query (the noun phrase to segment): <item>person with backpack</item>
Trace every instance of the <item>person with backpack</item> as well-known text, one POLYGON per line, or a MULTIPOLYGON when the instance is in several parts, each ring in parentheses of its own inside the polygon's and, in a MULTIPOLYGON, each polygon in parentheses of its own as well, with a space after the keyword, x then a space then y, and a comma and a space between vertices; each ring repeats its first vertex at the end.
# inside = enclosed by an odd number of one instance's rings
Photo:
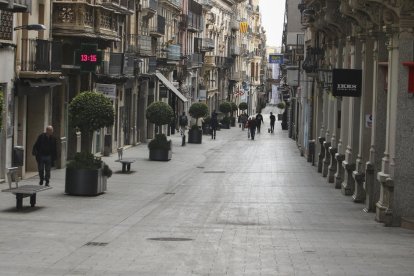
POLYGON ((254 140, 257 124, 257 119, 253 117, 252 117, 250 118, 249 118, 247 123, 248 131, 248 139, 249 137, 253 140, 254 140))
POLYGON ((179 116, 179 121, 180 131, 181 135, 185 135, 185 131, 188 124, 188 117, 187 117, 185 112, 184 111, 180 117, 179 116))

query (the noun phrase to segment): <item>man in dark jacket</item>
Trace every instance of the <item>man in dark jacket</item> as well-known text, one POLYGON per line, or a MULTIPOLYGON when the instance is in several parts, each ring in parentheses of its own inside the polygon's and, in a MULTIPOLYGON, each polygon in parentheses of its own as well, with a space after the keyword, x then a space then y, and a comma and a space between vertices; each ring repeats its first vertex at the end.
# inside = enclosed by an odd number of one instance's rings
POLYGON ((270 130, 272 134, 274 132, 274 128, 276 119, 272 112, 270 112, 270 130))
POLYGON ((260 133, 261 125, 263 122, 264 124, 263 117, 260 112, 259 112, 256 117, 256 123, 257 133, 260 133))
POLYGON ((45 181, 45 185, 49 187, 50 171, 51 167, 55 161, 57 157, 56 143, 56 139, 53 135, 53 127, 47 125, 46 132, 39 135, 33 147, 32 154, 36 156, 36 159, 38 166, 39 177, 40 179, 39 185, 43 185, 43 181, 45 181))
POLYGON ((212 139, 216 139, 216 132, 218 125, 218 115, 215 110, 214 110, 211 115, 211 119, 210 123, 212 139))

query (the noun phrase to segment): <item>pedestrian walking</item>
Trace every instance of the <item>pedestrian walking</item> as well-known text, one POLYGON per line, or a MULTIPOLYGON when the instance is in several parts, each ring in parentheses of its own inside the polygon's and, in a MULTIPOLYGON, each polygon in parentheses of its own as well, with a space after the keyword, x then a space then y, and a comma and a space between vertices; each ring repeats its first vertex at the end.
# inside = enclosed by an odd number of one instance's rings
POLYGON ((218 115, 215 110, 214 110, 211 115, 211 119, 210 123, 212 139, 216 139, 216 133, 218 125, 218 115))
POLYGON ((250 118, 249 119, 247 124, 248 126, 248 132, 249 130, 248 138, 250 135, 250 137, 253 141, 255 136, 257 124, 257 119, 253 117, 252 117, 250 118))
POLYGON ((181 116, 179 118, 180 133, 182 136, 185 135, 185 131, 188 124, 188 117, 187 117, 185 112, 183 112, 181 116))
POLYGON ((270 132, 272 133, 274 132, 274 128, 276 119, 275 114, 274 116, 272 112, 270 112, 270 132))
POLYGON ((248 122, 248 117, 246 113, 243 112, 240 117, 241 124, 242 128, 242 131, 244 131, 244 129, 246 126, 247 120, 248 122))
POLYGON ((56 139, 53 135, 53 126, 47 126, 45 133, 40 134, 37 139, 32 149, 32 153, 36 158, 37 163, 38 167, 39 177, 40 178, 39 185, 43 185, 44 180, 46 186, 49 186, 50 176, 50 170, 57 158, 56 139))
POLYGON ((256 123, 257 133, 260 133, 261 128, 261 124, 264 123, 263 118, 263 117, 260 112, 259 112, 256 117, 256 123))

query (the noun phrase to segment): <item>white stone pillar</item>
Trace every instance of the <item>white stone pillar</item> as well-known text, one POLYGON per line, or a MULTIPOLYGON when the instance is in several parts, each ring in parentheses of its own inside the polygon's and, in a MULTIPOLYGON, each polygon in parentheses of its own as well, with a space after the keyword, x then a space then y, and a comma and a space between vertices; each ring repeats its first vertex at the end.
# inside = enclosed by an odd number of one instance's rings
POLYGON ((371 126, 366 125, 367 116, 372 115, 373 80, 373 48, 374 44, 372 38, 366 37, 368 38, 363 38, 362 55, 362 67, 363 73, 362 92, 360 105, 359 132, 359 148, 356 163, 356 167, 353 176, 355 182, 353 198, 354 202, 364 202, 366 194, 363 186, 365 179, 365 163, 369 157, 369 150, 371 131, 371 126))
MULTIPOLYGON (((349 101, 348 109, 349 113, 348 125, 343 126, 348 129, 347 131, 347 146, 345 152, 345 160, 341 163, 345 171, 344 174, 344 181, 343 179, 341 190, 344 195, 352 195, 354 191, 354 180, 352 176, 352 173, 355 169, 356 156, 358 151, 359 133, 360 103, 360 97, 351 97, 349 101)), ((357 40, 352 43, 351 50, 351 69, 359 69, 361 66, 361 43, 357 40)))
POLYGON ((366 164, 365 171, 366 206, 364 211, 369 212, 375 212, 375 205, 379 199, 380 185, 374 174, 381 171, 381 155, 384 151, 385 142, 385 138, 384 134, 386 130, 385 124, 386 120, 386 102, 385 80, 387 76, 387 67, 388 53, 386 48, 385 37, 382 35, 378 34, 373 49, 373 85, 372 108, 372 117, 373 119, 371 133, 371 145, 369 151, 369 159, 366 164))
POLYGON ((387 33, 388 39, 388 53, 389 51, 388 64, 387 110, 386 131, 386 138, 384 155, 382 161, 381 171, 377 174, 377 178, 381 184, 380 198, 376 205, 376 220, 383 222, 388 225, 392 223, 392 212, 394 183, 392 177, 392 167, 391 162, 392 162, 395 145, 395 139, 396 107, 397 98, 399 65, 398 63, 399 57, 399 35, 397 30, 391 30, 387 33))

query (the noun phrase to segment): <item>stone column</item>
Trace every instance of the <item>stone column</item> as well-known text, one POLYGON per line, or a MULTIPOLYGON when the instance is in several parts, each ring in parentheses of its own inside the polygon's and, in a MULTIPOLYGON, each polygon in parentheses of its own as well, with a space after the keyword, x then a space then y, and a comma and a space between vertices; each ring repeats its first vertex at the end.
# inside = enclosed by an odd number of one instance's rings
POLYGON ((363 38, 362 55, 363 53, 362 64, 363 76, 362 91, 360 107, 361 112, 359 120, 360 127, 359 130, 359 149, 356 161, 356 168, 353 174, 355 185, 353 197, 354 202, 358 202, 361 203, 365 201, 366 192, 364 188, 365 174, 365 163, 369 156, 369 139, 371 135, 371 126, 366 125, 366 115, 372 115, 373 78, 373 50, 374 44, 372 38, 368 37, 363 38))
MULTIPOLYGON (((330 162, 328 169, 328 173, 327 180, 328 183, 335 183, 335 174, 337 170, 337 161, 335 157, 337 150, 337 139, 339 132, 339 126, 338 122, 340 109, 340 102, 337 98, 333 98, 333 123, 331 139, 331 145, 329 149, 329 154, 331 155, 330 162)), ((340 39, 337 46, 335 47, 332 64, 333 64, 335 68, 341 68, 343 63, 342 57, 343 51, 343 44, 342 39, 340 39)))
POLYGON ((319 143, 318 148, 319 153, 318 156, 318 167, 317 171, 322 174, 323 160, 325 156, 325 151, 323 145, 325 141, 325 114, 324 110, 325 104, 325 95, 323 91, 323 90, 319 93, 318 98, 318 118, 321 123, 320 132, 317 143, 318 142, 319 143))
POLYGON ((399 60, 398 89, 396 97, 397 98, 396 119, 395 137, 394 146, 395 146, 390 165, 391 167, 391 177, 395 183, 394 194, 394 201, 392 207, 393 225, 400 225, 402 219, 414 217, 414 172, 413 168, 414 154, 413 139, 414 119, 414 94, 410 94, 408 91, 409 68, 403 65, 404 62, 412 62, 414 58, 414 18, 412 15, 414 11, 414 2, 410 11, 405 10, 406 13, 410 12, 412 14, 407 18, 405 17, 400 19, 399 50, 399 60))
POLYGON ((393 171, 395 147, 396 119, 397 109, 398 86, 399 70, 399 34, 397 29, 387 29, 388 43, 388 51, 389 55, 388 60, 388 71, 387 104, 386 139, 384 155, 382 161, 381 171, 377 175, 377 180, 381 183, 380 192, 380 198, 376 205, 376 220, 382 222, 386 225, 392 225, 394 190, 393 171))
MULTIPOLYGON (((347 134, 348 130, 349 112, 349 97, 338 98, 339 103, 341 105, 340 109, 341 113, 341 118, 340 123, 341 127, 340 132, 339 139, 337 147, 337 153, 335 154, 335 158, 337 162, 337 170, 335 174, 335 188, 341 189, 344 178, 344 174, 345 172, 342 163, 345 158, 345 148, 347 144, 348 135, 347 134)), ((342 68, 350 68, 349 60, 348 58, 350 54, 350 42, 348 39, 342 53, 342 68)))
MULTIPOLYGON (((348 124, 343 127, 348 129, 347 134, 348 138, 347 141, 347 145, 345 153, 345 159, 342 163, 342 167, 345 169, 341 190, 344 195, 352 195, 354 192, 354 180, 351 173, 355 170, 356 154, 358 150, 358 145, 360 109, 360 98, 354 97, 349 99, 349 104, 348 108, 349 112, 348 115, 349 117, 348 124)), ((361 55, 361 43, 357 40, 352 43, 351 50, 351 68, 354 69, 360 68, 361 55)))
POLYGON ((330 158, 331 156, 329 152, 329 149, 331 145, 330 135, 332 120, 332 101, 330 95, 329 95, 327 90, 325 90, 325 95, 326 103, 325 101, 326 109, 326 129, 325 140, 323 143, 323 148, 325 152, 324 155, 322 171, 322 175, 323 177, 327 177, 328 173, 328 169, 330 162, 330 158))
POLYGON ((373 60, 373 86, 372 109, 372 116, 373 120, 371 132, 371 145, 369 151, 369 159, 366 164, 365 169, 365 178, 366 204, 364 211, 369 212, 375 212, 375 205, 379 199, 380 185, 375 176, 375 174, 381 170, 381 157, 379 153, 383 153, 385 149, 385 138, 384 134, 386 130, 385 124, 386 120, 386 89, 385 85, 386 81, 388 53, 386 47, 385 38, 382 34, 378 34, 375 43, 374 41, 373 60))

